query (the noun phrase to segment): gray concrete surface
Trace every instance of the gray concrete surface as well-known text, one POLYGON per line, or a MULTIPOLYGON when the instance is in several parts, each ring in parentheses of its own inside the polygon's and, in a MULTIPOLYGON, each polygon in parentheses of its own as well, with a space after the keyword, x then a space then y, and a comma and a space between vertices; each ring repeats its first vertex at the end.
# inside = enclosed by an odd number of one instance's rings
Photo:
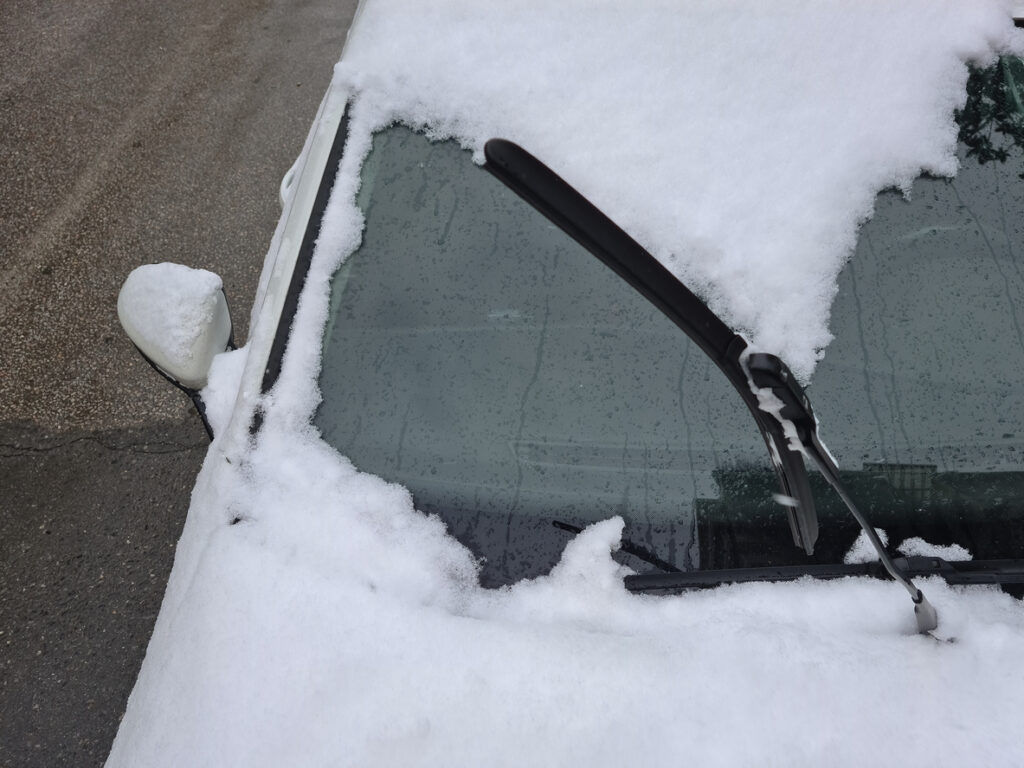
POLYGON ((6 0, 0 4, 0 421, 0 766, 86 766, 103 764, 148 641, 205 446, 205 435, 187 400, 156 377, 125 339, 116 321, 115 300, 123 277, 139 263, 172 260, 217 271, 224 277, 240 341, 246 337, 249 304, 276 219, 278 182, 300 149, 343 43, 356 0, 227 0, 223 3, 92 0, 72 4, 46 0, 6 0))

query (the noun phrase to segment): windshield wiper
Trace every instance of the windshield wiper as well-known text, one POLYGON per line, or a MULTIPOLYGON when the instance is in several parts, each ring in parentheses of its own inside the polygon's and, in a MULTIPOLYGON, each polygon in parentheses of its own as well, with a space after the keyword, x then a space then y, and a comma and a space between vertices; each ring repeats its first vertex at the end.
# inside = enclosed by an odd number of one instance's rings
POLYGON ((794 450, 788 445, 779 423, 761 410, 740 361, 748 348, 746 341, 737 334, 653 256, 588 200, 553 171, 518 145, 503 139, 492 139, 485 144, 486 169, 588 250, 647 299, 683 331, 721 370, 749 409, 770 453, 786 504, 784 508, 795 545, 812 555, 818 534, 818 518, 801 450, 794 450))
MULTIPOLYGON (((848 564, 815 564, 784 566, 769 566, 669 573, 650 573, 625 577, 625 587, 632 592, 672 591, 719 586, 723 584, 768 581, 776 582, 791 581, 806 577, 827 580, 858 576, 865 576, 884 579, 892 577, 882 562, 874 561, 868 563, 848 564)), ((924 556, 896 557, 892 562, 904 575, 913 577, 940 576, 949 584, 967 585, 990 584, 1024 584, 1024 560, 947 561, 940 558, 924 556)))
POLYGON ((828 480, 867 535, 887 572, 907 589, 913 601, 919 632, 929 632, 937 626, 937 615, 931 604, 889 557, 874 530, 859 512, 840 480, 836 463, 817 437, 816 422, 804 392, 781 360, 773 355, 752 352, 744 339, 733 331, 648 252, 553 171, 523 149, 507 140, 493 139, 485 143, 485 168, 597 257, 656 306, 708 355, 735 387, 752 414, 770 452, 783 492, 777 498, 785 507, 795 544, 811 555, 818 535, 818 519, 803 459, 808 457, 828 480))
POLYGON ((925 576, 938 575, 951 584, 1024 584, 1024 560, 1003 559, 997 560, 962 561, 947 561, 941 558, 926 556, 908 556, 894 559, 895 563, 903 572, 913 576, 925 576))

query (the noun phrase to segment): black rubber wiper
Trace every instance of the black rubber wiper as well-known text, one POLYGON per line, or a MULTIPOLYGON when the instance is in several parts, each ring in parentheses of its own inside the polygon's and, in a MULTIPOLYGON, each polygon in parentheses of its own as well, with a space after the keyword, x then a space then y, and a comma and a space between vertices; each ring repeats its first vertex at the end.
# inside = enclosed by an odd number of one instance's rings
POLYGON ((747 347, 746 341, 733 331, 681 282, 637 242, 551 169, 518 145, 503 139, 492 139, 485 144, 486 169, 589 251, 657 307, 709 356, 735 388, 750 411, 769 450, 781 487, 781 494, 795 545, 812 555, 818 532, 818 519, 801 450, 790 447, 780 424, 760 409, 741 362, 747 347))
MULTIPOLYGON (((620 543, 620 550, 662 570, 670 575, 680 573, 680 569, 671 563, 662 559, 650 550, 635 543, 628 539, 623 538, 620 543)), ((573 524, 558 520, 552 520, 553 526, 562 530, 576 534, 582 532, 583 528, 573 524)))
MULTIPOLYGON (((858 576, 866 576, 884 579, 892 578, 882 561, 853 564, 813 564, 789 566, 769 566, 670 573, 652 573, 625 577, 625 587, 632 592, 667 591, 675 592, 689 589, 714 587, 724 584, 761 581, 784 582, 807 577, 826 580, 858 576)), ((966 585, 991 584, 1024 584, 1024 560, 947 561, 940 558, 924 556, 896 557, 892 562, 904 575, 913 577, 940 576, 949 584, 966 585)))

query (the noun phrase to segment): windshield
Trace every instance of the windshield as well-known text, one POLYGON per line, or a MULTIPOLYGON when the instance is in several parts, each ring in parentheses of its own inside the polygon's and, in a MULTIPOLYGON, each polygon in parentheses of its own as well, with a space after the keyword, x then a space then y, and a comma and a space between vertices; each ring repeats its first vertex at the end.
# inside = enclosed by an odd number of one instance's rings
MULTIPOLYGON (((835 340, 827 347, 807 390, 818 419, 820 435, 838 461, 842 484, 873 526, 885 530, 891 552, 918 554, 933 550, 921 545, 951 546, 947 558, 1018 559, 1024 551, 1024 318, 1024 62, 1006 57, 990 68, 972 70, 966 106, 958 113, 960 170, 954 179, 921 177, 907 195, 891 189, 878 196, 873 217, 860 229, 856 251, 840 277, 830 325, 835 340)), ((821 524, 813 558, 795 558, 784 536, 777 534, 742 552, 724 548, 702 562, 705 568, 773 567, 798 563, 843 563, 860 528, 823 477, 815 473, 810 478, 821 524)), ((721 515, 754 514, 732 491, 731 471, 719 472, 721 515)))
MULTIPOLYGON (((646 562, 620 554, 636 571, 651 571, 650 561, 686 570, 842 562, 860 530, 820 475, 810 478, 822 525, 815 553, 810 559, 794 545, 783 510, 771 500, 777 482, 754 422, 724 376, 680 330, 579 245, 479 167, 453 143, 434 143, 398 125, 378 134, 363 169, 359 203, 367 218, 363 243, 335 275, 320 383, 324 401, 315 418, 324 438, 360 468, 409 487, 418 509, 441 516, 453 534, 482 558, 485 586, 541 574, 555 564, 571 530, 620 514, 632 547, 651 554, 646 562)), ((809 387, 824 439, 838 459, 849 492, 873 524, 888 531, 891 549, 916 536, 932 544, 960 544, 977 558, 1017 557, 1024 543, 1024 427, 1020 423, 1024 398, 1023 272, 1016 256, 1024 245, 1019 60, 1007 60, 971 75, 970 99, 960 119, 962 168, 956 180, 921 178, 907 198, 892 191, 881 195, 841 281, 830 325, 835 336, 809 387)))
MULTIPOLYGON (((722 373, 674 324, 587 251, 480 167, 454 143, 434 143, 402 126, 380 132, 364 166, 359 203, 367 218, 363 243, 335 275, 320 384, 324 401, 315 418, 324 438, 361 468, 409 487, 418 509, 441 516, 453 533, 484 560, 483 583, 493 585, 543 573, 555 563, 574 528, 619 514, 626 518, 628 538, 679 569, 699 568, 709 549, 736 547, 734 532, 726 542, 708 509, 721 494, 719 475, 728 471, 734 492, 758 509, 746 527, 770 526, 790 537, 784 510, 770 501, 778 482, 754 419, 722 373)), ((742 538, 756 539, 764 534, 755 530, 742 538)))
MULTIPOLYGON (((821 426, 821 436, 837 458, 850 492, 875 526, 886 530, 893 544, 915 535, 937 544, 961 544, 976 558, 1018 557, 1024 550, 1024 249, 1024 109, 1022 105, 1024 66, 1019 59, 1003 59, 996 66, 971 73, 968 102, 960 114, 960 170, 954 179, 920 178, 906 197, 894 190, 878 196, 874 217, 862 227, 855 255, 841 276, 830 325, 836 340, 828 347, 808 390, 821 426)), ((842 508, 817 491, 821 521, 818 556, 840 558, 846 543, 837 529, 844 525, 842 508)))

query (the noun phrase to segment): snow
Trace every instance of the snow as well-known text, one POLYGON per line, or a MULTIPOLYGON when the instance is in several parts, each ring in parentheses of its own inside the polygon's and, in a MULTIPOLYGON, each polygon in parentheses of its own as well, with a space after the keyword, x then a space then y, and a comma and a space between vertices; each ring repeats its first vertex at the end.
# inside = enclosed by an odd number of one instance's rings
POLYGON ((907 556, 937 557, 950 562, 961 561, 967 561, 973 559, 971 553, 965 548, 959 544, 945 545, 938 545, 932 544, 919 537, 914 537, 904 540, 898 547, 898 551, 907 556))
POLYGON ((212 361, 207 385, 201 390, 200 394, 206 410, 206 418, 215 435, 221 434, 227 429, 237 393, 241 382, 249 350, 244 347, 217 355, 212 361))
POLYGON ((993 587, 952 588, 933 578, 920 583, 940 612, 943 642, 917 635, 907 594, 888 581, 856 580, 734 586, 667 599, 626 593, 618 566, 610 557, 622 525, 617 519, 593 525, 574 539, 550 576, 492 592, 475 587, 473 558, 445 534, 439 521, 416 514, 404 489, 355 471, 322 446, 298 433, 265 434, 244 470, 251 491, 236 495, 237 480, 222 472, 189 514, 221 517, 202 539, 200 556, 185 577, 180 563, 108 765, 338 765, 620 765, 626 761, 734 765, 862 765, 889 760, 939 766, 1020 764, 1024 751, 1015 727, 1024 703, 1024 609, 993 587), (234 496, 231 511, 210 502, 228 489, 234 496))
POLYGON ((209 271, 171 263, 142 265, 131 272, 124 282, 118 301, 118 311, 123 320, 129 319, 132 325, 143 338, 160 342, 160 348, 175 367, 185 366, 193 359, 195 346, 204 328, 212 321, 222 283, 219 276, 209 271))
POLYGON ((731 325, 743 330, 759 348, 780 355, 804 382, 830 337, 826 323, 839 272, 854 245, 856 226, 871 213, 876 191, 888 186, 907 187, 922 170, 945 176, 957 170, 952 109, 962 103, 968 60, 990 61, 994 50, 1007 47, 1012 29, 1004 3, 945 0, 904 0, 900 2, 701 0, 630 3, 528 0, 481 4, 473 0, 425 3, 414 0, 383 0, 364 7, 337 72, 342 82, 360 96, 360 118, 379 125, 398 119, 456 138, 480 154, 484 141, 497 135, 520 143, 574 185, 701 295, 731 325))
POLYGON ((629 594, 611 553, 619 544, 621 519, 596 523, 571 540, 551 574, 496 591, 479 588, 473 555, 447 535, 441 521, 417 513, 406 489, 360 472, 321 441, 309 421, 317 402, 318 343, 333 269, 356 246, 363 217, 354 205, 359 168, 373 130, 396 119, 456 138, 476 151, 494 134, 519 141, 583 191, 764 349, 779 353, 804 378, 828 340, 827 319, 836 276, 879 187, 906 184, 922 169, 951 174, 956 168, 951 110, 960 102, 968 60, 985 61, 1012 43, 1006 5, 995 0, 876 0, 872 2, 719 0, 561 3, 379 0, 363 7, 332 88, 333 99, 353 97, 350 136, 278 386, 262 401, 263 429, 252 439, 245 404, 257 397, 270 333, 264 314, 256 314, 248 347, 216 358, 204 396, 216 436, 200 476, 153 637, 108 762, 112 766, 617 765, 648 762, 704 765, 857 766, 877 762, 943 766, 1024 764, 1018 721, 1024 707, 1024 612, 1020 603, 992 587, 950 587, 935 578, 918 583, 939 611, 941 640, 917 634, 908 596, 892 583, 863 579, 732 586, 668 597, 629 594))
MULTIPOLYGON (((877 553, 866 533, 862 530, 858 535, 850 549, 844 557, 844 564, 859 564, 877 561, 879 558, 877 553)), ((888 534, 882 529, 876 527, 875 531, 884 547, 888 545, 888 534)))

